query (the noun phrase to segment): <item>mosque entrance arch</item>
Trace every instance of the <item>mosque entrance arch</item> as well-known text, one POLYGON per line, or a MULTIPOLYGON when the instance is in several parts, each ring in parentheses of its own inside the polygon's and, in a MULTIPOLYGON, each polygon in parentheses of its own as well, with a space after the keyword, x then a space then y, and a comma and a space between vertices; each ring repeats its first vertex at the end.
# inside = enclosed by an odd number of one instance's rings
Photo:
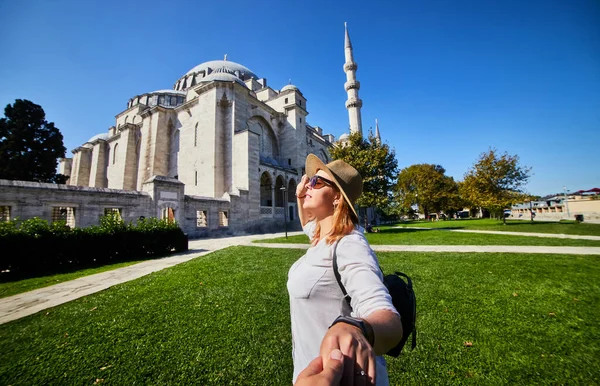
POLYGON ((269 158, 278 162, 280 154, 278 139, 270 124, 263 118, 259 116, 254 116, 247 121, 248 128, 253 132, 259 135, 259 153, 262 158, 269 158))

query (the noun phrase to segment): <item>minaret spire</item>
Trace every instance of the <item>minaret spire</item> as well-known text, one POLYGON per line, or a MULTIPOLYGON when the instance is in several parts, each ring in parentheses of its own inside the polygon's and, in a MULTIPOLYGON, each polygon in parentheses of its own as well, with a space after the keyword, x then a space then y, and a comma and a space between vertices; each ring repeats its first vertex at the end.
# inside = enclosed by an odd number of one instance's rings
POLYGON ((358 91, 360 87, 360 83, 356 79, 356 75, 357 65, 353 57, 353 50, 348 31, 347 23, 345 23, 345 58, 344 71, 346 74, 347 80, 344 86, 347 93, 348 98, 346 102, 346 107, 349 113, 350 133, 358 132, 362 134, 362 123, 361 114, 362 100, 359 98, 358 91))
POLYGON ((379 130, 378 122, 377 118, 375 119, 376 121, 375 138, 378 143, 381 143, 380 131, 379 130))

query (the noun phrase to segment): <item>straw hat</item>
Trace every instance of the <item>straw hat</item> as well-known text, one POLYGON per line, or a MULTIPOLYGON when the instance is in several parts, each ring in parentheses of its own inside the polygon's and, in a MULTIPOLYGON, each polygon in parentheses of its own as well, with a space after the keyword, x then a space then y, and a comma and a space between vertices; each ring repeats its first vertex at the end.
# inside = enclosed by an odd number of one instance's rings
POLYGON ((356 169, 342 160, 336 160, 326 165, 314 154, 308 154, 306 161, 306 169, 307 177, 311 178, 316 174, 318 170, 323 170, 332 177, 332 181, 334 182, 357 217, 359 217, 354 207, 355 202, 361 195, 363 188, 362 178, 356 169))

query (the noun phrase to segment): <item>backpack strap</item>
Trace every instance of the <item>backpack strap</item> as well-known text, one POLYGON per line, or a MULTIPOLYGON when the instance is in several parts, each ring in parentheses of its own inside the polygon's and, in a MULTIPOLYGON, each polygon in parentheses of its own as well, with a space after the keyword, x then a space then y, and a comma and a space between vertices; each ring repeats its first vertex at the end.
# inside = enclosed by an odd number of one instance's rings
MULTIPOLYGON (((399 276, 403 277, 407 279, 408 287, 411 293, 413 293, 414 298, 414 294, 412 285, 412 281, 410 277, 402 272, 397 271, 394 273, 398 276, 399 276)), ((412 334, 412 348, 413 350, 416 346, 416 336, 417 334, 416 327, 413 322, 413 328, 411 332, 412 334)), ((412 321, 416 320, 416 298, 414 302, 413 317, 412 321)))
POLYGON ((333 254, 332 258, 333 262, 333 268, 335 277, 338 284, 351 311, 352 311, 351 301, 351 297, 348 294, 343 284, 342 283, 340 274, 338 268, 337 260, 337 256, 336 252, 338 243, 342 239, 338 239, 335 243, 333 247, 333 254))

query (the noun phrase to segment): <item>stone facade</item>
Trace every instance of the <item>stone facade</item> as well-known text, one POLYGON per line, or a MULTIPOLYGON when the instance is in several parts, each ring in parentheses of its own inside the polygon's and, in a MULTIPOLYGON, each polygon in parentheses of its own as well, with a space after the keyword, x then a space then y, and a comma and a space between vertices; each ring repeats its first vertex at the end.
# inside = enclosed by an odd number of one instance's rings
MULTIPOLYGON (((90 196, 112 194, 116 197, 133 197, 141 204, 138 210, 124 201, 124 218, 134 219, 140 216, 169 217, 176 219, 191 237, 222 233, 257 232, 281 229, 284 218, 298 226, 294 193, 301 176, 307 154, 314 153, 325 162, 330 162, 328 149, 336 139, 331 135, 324 135, 320 127, 307 124, 307 100, 296 86, 289 84, 278 90, 268 87, 267 81, 240 64, 224 60, 203 63, 193 68, 176 82, 171 90, 162 90, 135 96, 128 101, 126 109, 116 115, 115 125, 72 151, 74 157, 61 160, 59 171, 70 176, 67 187, 60 187, 60 191, 68 191, 64 204, 74 208, 76 226, 95 224, 104 210, 100 205, 90 218, 83 214, 93 210, 84 201, 94 202, 90 196)), ((15 186, 3 185, 17 197, 23 196, 15 186)), ((57 192, 42 184, 36 192, 49 188, 48 198, 57 192)), ((24 206, 20 204, 12 208, 13 218, 24 206)), ((20 216, 29 217, 38 212, 34 211, 20 216)), ((43 217, 50 220, 51 216, 44 212, 43 217)))
MULTIPOLYGON (((295 227, 299 227, 294 193, 303 173, 306 156, 312 152, 326 163, 330 161, 329 149, 335 141, 334 135, 324 134, 321 128, 307 124, 308 109, 307 100, 298 87, 289 84, 277 90, 267 86, 267 79, 259 77, 246 67, 225 59, 202 63, 189 71, 174 83, 173 88, 136 95, 128 101, 126 109, 116 115, 115 125, 73 150, 73 157, 61 159, 58 172, 70 176, 66 186, 0 180, 0 203, 3 219, 18 217, 23 219, 36 216, 53 221, 60 217, 68 217, 70 225, 86 226, 98 223, 98 218, 108 210, 118 210, 126 221, 146 216, 176 219, 190 238, 222 233, 261 232, 281 229, 285 218, 295 227)), ((350 99, 356 99, 359 103, 348 106, 352 131, 361 131, 360 104, 352 50, 346 30, 346 62, 353 65, 346 69, 351 86, 345 85, 350 99)))

